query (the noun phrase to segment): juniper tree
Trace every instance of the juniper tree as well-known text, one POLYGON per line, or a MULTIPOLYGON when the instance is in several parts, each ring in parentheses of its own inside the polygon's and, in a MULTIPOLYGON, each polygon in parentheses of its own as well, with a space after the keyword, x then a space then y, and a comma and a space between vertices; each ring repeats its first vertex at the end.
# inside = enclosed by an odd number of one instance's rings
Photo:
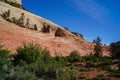
POLYGON ((98 37, 93 41, 95 41, 94 54, 95 57, 101 57, 102 55, 102 48, 101 43, 102 45, 101 40, 101 39, 102 38, 98 37))
POLYGON ((20 27, 25 27, 24 24, 25 23, 24 20, 25 18, 24 13, 21 13, 21 15, 19 19, 18 20, 17 25, 22 26, 20 27))
POLYGON ((27 18, 26 24, 26 28, 30 28, 29 27, 30 22, 29 24, 29 18, 27 18))
POLYGON ((36 23, 35 25, 34 23, 34 30, 38 30, 37 27, 36 23))

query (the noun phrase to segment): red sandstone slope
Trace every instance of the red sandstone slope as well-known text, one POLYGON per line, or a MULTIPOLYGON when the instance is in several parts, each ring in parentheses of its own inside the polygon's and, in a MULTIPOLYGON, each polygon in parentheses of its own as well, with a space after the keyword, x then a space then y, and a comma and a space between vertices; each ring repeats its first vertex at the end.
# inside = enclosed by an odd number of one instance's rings
MULTIPOLYGON (((10 23, 6 21, 1 18, 0 19, 0 43, 1 43, 5 46, 3 47, 9 49, 14 53, 16 52, 16 48, 19 46, 20 46, 25 42, 30 43, 28 42, 32 42, 32 41, 37 43, 41 45, 41 47, 46 48, 51 51, 51 55, 55 55, 56 52, 58 54, 56 55, 61 55, 65 56, 70 54, 70 52, 74 50, 78 50, 79 51, 81 55, 85 55, 93 51, 94 46, 95 45, 84 40, 77 37, 74 37, 74 36, 70 38, 60 37, 55 37, 54 35, 50 34, 40 33, 42 32, 30 30, 23 28, 20 27, 12 23, 10 23)), ((103 50, 104 55, 108 55, 109 53, 108 49, 106 46, 103 50)))

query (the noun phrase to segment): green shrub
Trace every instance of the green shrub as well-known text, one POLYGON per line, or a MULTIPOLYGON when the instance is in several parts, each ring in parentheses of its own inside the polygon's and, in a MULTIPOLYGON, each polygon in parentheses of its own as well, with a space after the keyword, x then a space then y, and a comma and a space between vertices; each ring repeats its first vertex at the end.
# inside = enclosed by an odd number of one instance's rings
POLYGON ((54 58, 57 63, 63 65, 67 64, 68 60, 67 57, 59 56, 55 56, 54 58))
POLYGON ((97 62, 97 57, 95 57, 93 53, 91 53, 88 55, 83 57, 85 62, 89 64, 91 64, 95 62, 97 62))
POLYGON ((90 64, 88 63, 92 64, 98 62, 105 62, 109 63, 112 62, 112 58, 111 57, 101 56, 95 57, 97 56, 92 53, 89 54, 89 55, 82 57, 82 61, 87 63, 90 64))
POLYGON ((43 49, 42 51, 41 49, 40 55, 40 59, 45 63, 47 63, 51 61, 51 56, 49 50, 45 49, 43 49))
POLYGON ((77 80, 77 72, 76 68, 72 67, 66 67, 62 65, 58 64, 60 63, 55 62, 51 62, 47 63, 47 64, 41 61, 39 61, 39 62, 31 64, 26 66, 27 67, 23 69, 30 71, 28 72, 35 74, 37 78, 47 80, 77 80))
POLYGON ((120 58, 120 43, 116 42, 117 43, 111 43, 110 46, 110 50, 112 54, 110 55, 114 58, 120 58))
POLYGON ((79 79, 87 79, 88 76, 84 74, 83 74, 79 76, 79 79))
POLYGON ((11 58, 9 55, 10 52, 8 50, 4 50, 0 49, 0 80, 77 80, 78 76, 77 75, 77 69, 74 67, 66 66, 64 61, 66 61, 65 57, 52 57, 50 56, 50 52, 46 49, 42 49, 39 45, 34 43, 28 43, 30 44, 23 43, 25 44, 21 47, 18 47, 17 52, 17 54, 13 55, 12 54, 12 60, 11 58), (12 65, 11 61, 11 59, 13 63, 12 65))
POLYGON ((34 73, 30 72, 26 69, 25 70, 24 66, 15 66, 17 67, 13 67, 12 71, 11 69, 9 73, 11 73, 6 77, 7 78, 3 80, 38 80, 38 79, 34 73))
POLYGON ((94 55, 95 57, 100 58, 102 55, 102 47, 98 44, 96 44, 94 48, 94 55))
POLYGON ((98 76, 92 79, 93 80, 109 80, 103 75, 98 75, 98 76))
POLYGON ((4 65, 9 66, 11 64, 9 58, 10 60, 10 52, 11 51, 7 50, 0 49, 0 70, 4 67, 2 66, 6 66, 4 65))
POLYGON ((24 43, 23 47, 18 47, 17 52, 17 54, 15 55, 13 55, 14 60, 13 61, 15 64, 24 63, 24 62, 28 64, 34 63, 40 60, 41 60, 45 63, 49 63, 47 62, 51 61, 51 57, 50 52, 46 49, 42 49, 40 46, 40 45, 34 43, 30 43, 28 44, 24 43))
POLYGON ((120 78, 120 70, 111 70, 110 72, 110 76, 118 78, 120 78))
POLYGON ((57 75, 57 80, 77 80, 78 76, 77 75, 77 70, 73 68, 67 67, 65 67, 61 69, 58 69, 56 73, 57 75))
POLYGON ((79 67, 79 71, 82 71, 80 72, 86 71, 86 72, 90 71, 91 68, 87 67, 83 67, 77 66, 79 67))
POLYGON ((68 61, 71 62, 75 62, 80 61, 80 53, 79 52, 75 50, 76 51, 71 52, 69 56, 68 57, 68 61))
POLYGON ((0 80, 6 80, 6 78, 11 74, 9 73, 12 67, 12 65, 10 59, 10 51, 8 50, 4 50, 0 48, 0 80))
POLYGON ((41 49, 39 45, 34 43, 30 43, 28 44, 24 43, 23 47, 18 47, 17 52, 17 54, 15 55, 13 55, 14 60, 12 61, 16 64, 18 64, 22 61, 24 61, 29 64, 32 63, 37 62, 40 57, 41 50, 40 52, 41 49))
POLYGON ((102 66, 98 66, 97 69, 106 70, 107 71, 111 71, 111 67, 108 65, 104 65, 102 66))
POLYGON ((102 38, 98 37, 93 41, 96 43, 94 49, 94 53, 95 57, 97 57, 98 58, 102 56, 102 47, 101 46, 102 42, 101 44, 101 39, 102 38))

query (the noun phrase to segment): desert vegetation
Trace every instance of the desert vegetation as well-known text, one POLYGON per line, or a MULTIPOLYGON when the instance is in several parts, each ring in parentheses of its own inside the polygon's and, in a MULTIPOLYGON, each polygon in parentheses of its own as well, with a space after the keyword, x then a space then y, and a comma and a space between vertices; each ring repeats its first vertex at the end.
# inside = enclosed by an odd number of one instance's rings
POLYGON ((114 58, 120 58, 120 43, 118 42, 114 43, 111 43, 110 46, 111 49, 110 50, 112 54, 110 55, 114 58))
POLYGON ((31 43, 27 44, 26 43, 21 47, 20 47, 17 49, 17 53, 15 55, 11 55, 9 50, 5 50, 0 48, 0 80, 31 80, 62 80, 76 80, 77 78, 77 69, 74 67, 70 66, 66 66, 66 62, 64 58, 60 57, 51 57, 49 51, 47 49, 43 49, 37 44, 31 43))
MULTIPOLYGON (((12 18, 10 17, 11 13, 11 11, 9 10, 6 11, 1 14, 1 16, 2 18, 7 21, 11 23, 13 23, 21 27, 33 30, 38 30, 37 26, 38 28, 37 24, 34 24, 33 27, 30 27, 30 19, 28 17, 27 20, 24 13, 21 13, 20 17, 19 18, 13 17, 12 18)), ((46 32, 47 28, 44 28, 46 29, 42 32, 46 32)), ((49 26, 49 28, 50 28, 50 27, 49 26)), ((48 32, 48 31, 47 30, 47 32, 48 32)))
POLYGON ((1 17, 9 22, 12 22, 10 18, 10 12, 11 14, 10 10, 7 11, 2 13, 1 16, 1 17))
MULTIPOLYGON (((18 18, 9 16, 11 15, 11 11, 9 10, 6 11, 1 14, 0 14, 3 19, 11 23, 13 23, 21 27, 33 30, 36 30, 37 32, 38 28, 37 24, 32 24, 32 27, 30 21, 30 20, 28 17, 27 19, 24 13, 21 13, 20 17, 18 18)), ((66 31, 65 30, 69 30, 68 31, 70 30, 66 27, 63 28, 66 29, 64 30, 60 28, 58 27, 56 31, 55 32, 55 36, 58 37, 66 37, 67 35, 66 31)), ((51 31, 51 26, 48 24, 44 22, 42 25, 44 26, 41 28, 41 32, 46 33, 50 33, 51 31)), ((83 40, 84 39, 83 35, 79 33, 73 32, 69 31, 76 36, 80 36, 83 40)))
POLYGON ((44 33, 50 33, 50 26, 45 23, 44 22, 43 27, 41 31, 44 33))
POLYGON ((119 62, 118 58, 116 62, 112 57, 99 56, 95 56, 100 54, 92 54, 92 53, 86 56, 80 56, 80 53, 77 51, 76 50, 71 52, 69 56, 64 57, 62 56, 58 56, 52 57, 50 54, 49 50, 41 48, 40 45, 36 44, 32 42, 33 43, 26 44, 28 43, 24 43, 23 46, 17 48, 17 53, 12 55, 10 51, 5 49, 2 49, 2 45, 0 48, 0 80, 38 80, 77 80, 81 79, 94 80, 107 80, 112 78, 116 78, 116 79, 120 77, 120 73, 119 69, 117 70, 112 69, 111 66, 111 65, 120 63, 119 62), (84 73, 96 70, 98 70, 99 72, 104 71, 105 71, 109 74, 107 75, 103 75, 99 74, 94 77, 90 78, 89 76, 90 75, 84 74, 84 73))

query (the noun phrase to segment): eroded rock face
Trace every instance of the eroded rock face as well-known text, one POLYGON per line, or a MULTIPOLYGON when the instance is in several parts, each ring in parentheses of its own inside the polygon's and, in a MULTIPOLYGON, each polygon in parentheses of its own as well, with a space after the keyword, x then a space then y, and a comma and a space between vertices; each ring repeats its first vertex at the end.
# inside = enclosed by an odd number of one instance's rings
POLYGON ((55 36, 58 37, 66 37, 66 32, 60 28, 59 27, 55 33, 55 36))
POLYGON ((22 5, 22 0, 8 0, 8 1, 17 3, 21 5, 22 5))
MULTIPOLYGON (((89 55, 87 54, 93 52, 94 47, 94 43, 92 43, 85 41, 81 36, 83 35, 76 33, 75 34, 75 35, 67 30, 66 30, 60 26, 48 20, 41 17, 35 15, 22 9, 20 9, 5 3, 6 2, 1 2, 5 0, 0 0, 0 14, 2 14, 7 11, 10 10, 10 14, 9 18, 11 19, 13 18, 20 19, 22 13, 23 15, 24 13, 24 24, 26 27, 27 28, 32 28, 33 30, 34 25, 38 27, 37 28, 38 31, 34 31, 23 28, 20 27, 12 23, 10 23, 6 21, 0 16, 0 42, 2 45, 0 45, 0 48, 3 45, 4 48, 9 49, 14 53, 16 53, 17 46, 18 47, 22 45, 26 42, 26 43, 33 42, 37 43, 41 45, 41 47, 49 49, 51 53, 51 55, 57 55, 53 53, 61 53, 60 55, 64 56, 68 56, 72 51, 77 50, 79 51, 81 56, 89 55), (44 28, 43 32, 47 32, 51 34, 44 34, 40 32, 42 29, 43 28, 44 28)), ((109 55, 109 47, 103 47, 103 53, 105 56, 109 55)), ((10 1, 15 2, 21 4, 21 1, 23 0, 7 0, 10 1)))

